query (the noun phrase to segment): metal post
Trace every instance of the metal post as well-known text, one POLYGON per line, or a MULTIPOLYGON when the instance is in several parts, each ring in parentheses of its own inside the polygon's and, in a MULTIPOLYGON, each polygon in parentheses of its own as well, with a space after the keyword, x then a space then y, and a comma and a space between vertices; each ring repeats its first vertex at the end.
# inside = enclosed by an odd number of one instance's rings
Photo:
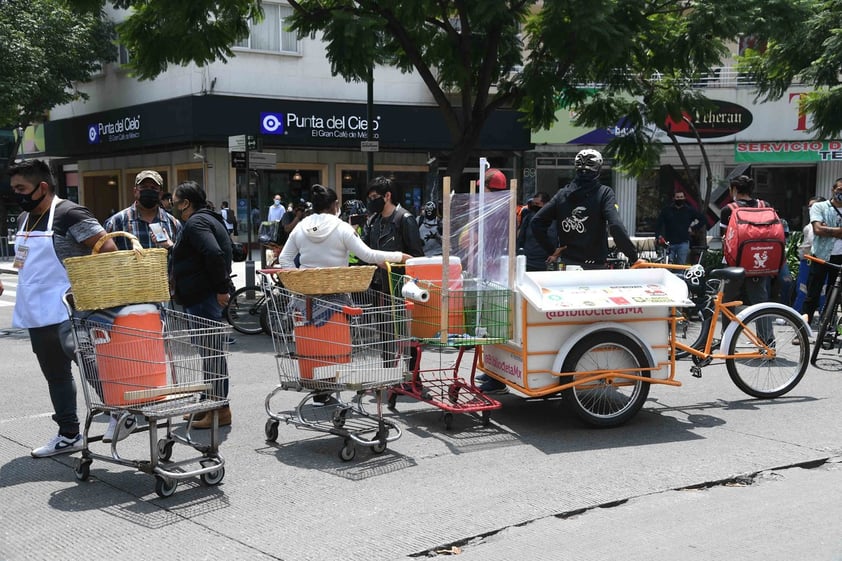
MULTIPOLYGON (((367 82, 367 126, 366 139, 370 142, 373 138, 373 121, 374 117, 373 102, 373 63, 369 70, 367 82)), ((366 186, 370 183, 374 176, 374 153, 370 151, 366 153, 367 162, 367 166, 366 170, 367 174, 366 186)))

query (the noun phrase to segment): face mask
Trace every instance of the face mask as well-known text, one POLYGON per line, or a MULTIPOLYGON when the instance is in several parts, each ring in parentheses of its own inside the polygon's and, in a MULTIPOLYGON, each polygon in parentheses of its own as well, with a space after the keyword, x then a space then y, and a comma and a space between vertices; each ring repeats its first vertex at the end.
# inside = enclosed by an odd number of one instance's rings
POLYGON ((46 193, 42 194, 40 198, 36 199, 33 199, 33 195, 40 185, 40 183, 33 191, 27 194, 17 193, 17 202, 20 207, 25 211, 29 212, 35 209, 41 202, 45 197, 46 193))
POLYGON ((159 192, 153 189, 142 189, 139 194, 139 201, 142 206, 147 209, 152 209, 156 207, 159 203, 159 192))
POLYGON ((273 205, 276 207, 280 206, 281 202, 280 200, 274 200, 273 205))
POLYGON ((842 202, 842 192, 838 192, 834 193, 834 199, 838 202, 842 202))
POLYGON ((684 206, 685 205, 685 201, 681 200, 675 200, 674 203, 675 207, 680 208, 684 206))
POLYGON ((539 211, 542 207, 538 205, 533 204, 529 204, 528 206, 528 210, 534 213, 535 212, 539 211))
POLYGON ((599 176, 599 172, 597 171, 584 170, 577 171, 577 177, 578 177, 584 180, 596 180, 599 176))
POLYGON ((368 201, 367 206, 368 211, 373 214, 378 214, 382 212, 385 206, 385 200, 383 197, 379 197, 379 198, 368 201))

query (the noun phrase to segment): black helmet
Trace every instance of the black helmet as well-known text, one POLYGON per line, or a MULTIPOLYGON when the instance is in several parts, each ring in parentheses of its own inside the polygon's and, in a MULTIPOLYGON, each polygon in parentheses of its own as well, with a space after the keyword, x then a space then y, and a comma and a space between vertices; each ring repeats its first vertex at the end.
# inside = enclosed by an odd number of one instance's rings
POLYGON ((603 157, 597 150, 591 149, 583 149, 574 157, 574 166, 577 172, 589 172, 598 173, 601 169, 603 162, 603 157))
POLYGON ((345 221, 348 221, 351 216, 358 215, 366 215, 367 213, 366 205, 361 201, 357 199, 351 199, 343 202, 340 218, 345 221))

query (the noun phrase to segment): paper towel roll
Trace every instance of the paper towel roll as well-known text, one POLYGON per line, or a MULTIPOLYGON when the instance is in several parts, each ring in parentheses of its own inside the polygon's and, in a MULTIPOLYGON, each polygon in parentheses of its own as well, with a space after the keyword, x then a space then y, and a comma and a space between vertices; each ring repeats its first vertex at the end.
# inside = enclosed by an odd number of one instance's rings
POLYGON ((415 282, 410 280, 405 283, 402 289, 402 296, 407 299, 422 302, 427 302, 430 296, 428 291, 419 287, 415 282))

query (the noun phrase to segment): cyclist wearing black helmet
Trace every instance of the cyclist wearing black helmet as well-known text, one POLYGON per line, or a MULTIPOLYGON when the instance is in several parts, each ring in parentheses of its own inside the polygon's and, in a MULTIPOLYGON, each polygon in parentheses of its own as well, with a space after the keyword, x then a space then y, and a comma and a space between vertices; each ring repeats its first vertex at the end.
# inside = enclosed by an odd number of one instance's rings
POLYGON ((620 218, 614 191, 610 187, 600 184, 599 177, 603 161, 602 155, 594 149, 584 149, 577 154, 574 160, 576 175, 573 181, 558 191, 554 197, 537 213, 532 221, 532 233, 549 254, 548 263, 559 260, 563 265, 577 265, 587 269, 605 268, 608 254, 608 232, 612 236, 616 245, 631 263, 638 262, 638 254, 620 218), (557 223, 558 239, 549 239, 548 230, 554 219, 557 223))

